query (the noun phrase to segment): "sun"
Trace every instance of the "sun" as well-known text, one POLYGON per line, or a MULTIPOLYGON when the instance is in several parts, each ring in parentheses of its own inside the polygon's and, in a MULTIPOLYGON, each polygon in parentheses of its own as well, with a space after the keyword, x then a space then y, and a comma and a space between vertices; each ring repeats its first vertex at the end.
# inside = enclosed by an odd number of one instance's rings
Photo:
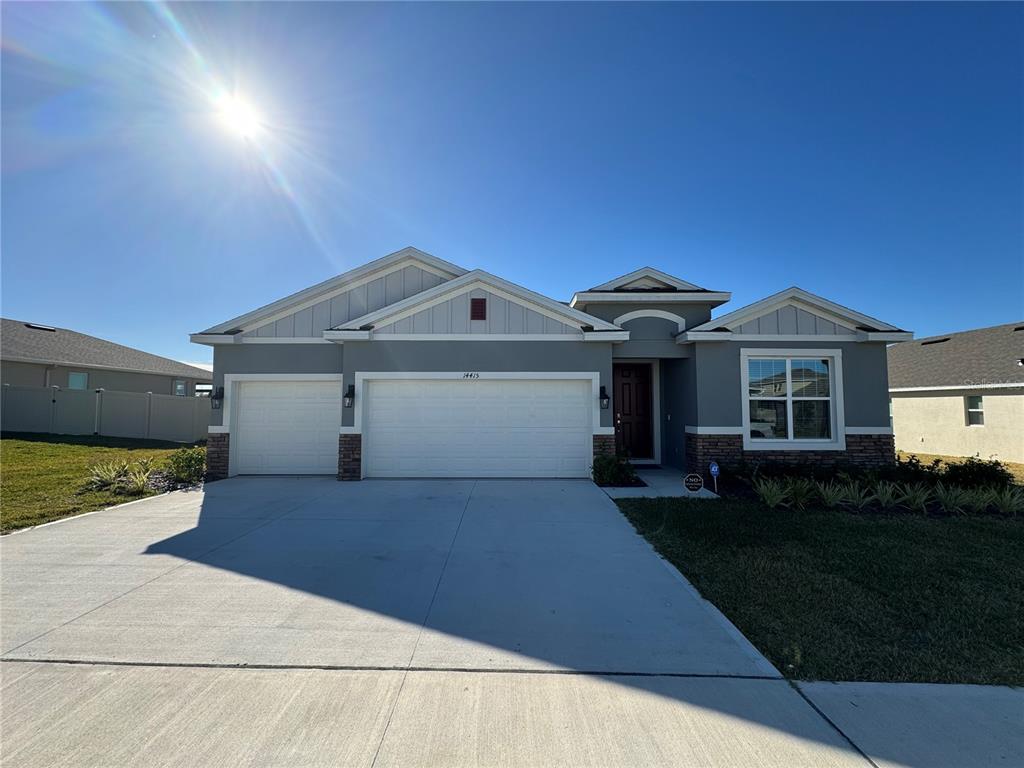
POLYGON ((222 126, 231 133, 243 139, 255 139, 262 131, 264 126, 260 114, 246 101, 236 94, 229 94, 225 93, 215 100, 216 115, 222 126))

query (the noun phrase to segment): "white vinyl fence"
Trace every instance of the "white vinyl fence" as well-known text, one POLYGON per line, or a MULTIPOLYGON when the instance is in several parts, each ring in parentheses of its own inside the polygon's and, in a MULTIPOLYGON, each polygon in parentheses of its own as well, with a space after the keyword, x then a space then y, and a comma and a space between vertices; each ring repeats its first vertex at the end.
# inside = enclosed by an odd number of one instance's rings
POLYGON ((3 431, 63 434, 73 435, 92 434, 115 437, 140 438, 189 443, 206 438, 211 407, 209 398, 99 390, 67 390, 56 387, 35 387, 3 384, 0 408, 0 427, 3 431))

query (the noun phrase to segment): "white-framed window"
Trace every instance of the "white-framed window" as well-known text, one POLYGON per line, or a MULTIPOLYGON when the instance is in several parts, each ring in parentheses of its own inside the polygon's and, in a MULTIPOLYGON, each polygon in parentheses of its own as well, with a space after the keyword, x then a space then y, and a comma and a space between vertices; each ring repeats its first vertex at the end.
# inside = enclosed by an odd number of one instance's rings
POLYGON ((175 396, 187 396, 187 380, 174 380, 173 385, 172 391, 175 396))
POLYGON ((69 372, 68 377, 68 389, 75 390, 83 390, 88 389, 88 374, 85 372, 69 372))
POLYGON ((844 450, 846 446, 842 387, 841 349, 819 350, 741 349, 741 371, 743 398, 743 443, 746 450, 844 450))
POLYGON ((983 426, 985 422, 984 419, 984 405, 982 396, 965 396, 964 400, 965 404, 966 420, 967 426, 983 426))

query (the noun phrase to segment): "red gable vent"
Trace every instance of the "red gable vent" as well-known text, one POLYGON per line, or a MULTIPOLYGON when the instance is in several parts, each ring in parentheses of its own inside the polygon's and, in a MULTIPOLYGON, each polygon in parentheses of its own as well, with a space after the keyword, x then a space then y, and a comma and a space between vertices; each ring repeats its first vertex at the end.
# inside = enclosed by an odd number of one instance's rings
POLYGON ((471 298, 470 303, 470 320, 486 320, 486 298, 471 298))

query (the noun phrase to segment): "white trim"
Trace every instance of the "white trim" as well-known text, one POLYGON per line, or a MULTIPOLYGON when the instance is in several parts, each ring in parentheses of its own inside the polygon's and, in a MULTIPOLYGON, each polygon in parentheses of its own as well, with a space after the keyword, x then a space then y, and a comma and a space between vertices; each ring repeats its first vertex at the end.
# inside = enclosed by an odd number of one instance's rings
POLYGON ((848 435, 893 435, 893 428, 888 426, 884 427, 855 427, 847 426, 844 431, 848 435))
POLYGON ((593 433, 594 435, 613 436, 615 435, 615 429, 612 425, 612 427, 600 427, 595 429, 593 433))
POLYGON ((689 331, 676 336, 676 342, 681 344, 696 341, 740 341, 805 342, 815 343, 822 342, 837 342, 854 343, 876 339, 861 338, 855 334, 793 334, 789 335, 769 334, 736 334, 731 332, 697 331, 689 331))
POLYGON ((842 349, 802 349, 740 348, 740 353, 742 440, 744 450, 753 451, 763 450, 800 451, 827 450, 846 450, 845 406, 843 390, 842 349), (831 357, 833 362, 829 367, 831 375, 831 391, 830 398, 833 436, 831 440, 807 440, 794 438, 792 424, 792 393, 787 393, 787 433, 789 437, 784 440, 758 439, 750 437, 749 382, 749 358, 786 358, 831 357))
POLYGON ((709 291, 699 292, 598 292, 588 292, 575 293, 568 306, 575 308, 577 304, 630 303, 707 303, 716 305, 729 301, 731 297, 731 292, 713 292, 709 291))
POLYGON ((911 340, 915 337, 912 332, 873 332, 857 331, 858 341, 906 342, 911 340))
POLYGON ((676 314, 658 309, 641 309, 628 312, 615 318, 613 322, 617 325, 621 326, 622 324, 631 320, 646 317, 652 317, 674 321, 677 325, 677 332, 681 333, 686 329, 686 322, 684 318, 676 314))
POLYGON ((717 328, 739 325, 790 304, 823 317, 829 321, 874 327, 880 330, 902 333, 901 329, 828 300, 797 287, 793 286, 775 294, 700 325, 693 329, 697 331, 713 331, 717 328))
POLYGON ((509 282, 482 270, 474 270, 447 282, 344 323, 345 327, 358 327, 368 325, 384 325, 393 323, 478 288, 482 289, 516 303, 527 303, 533 310, 564 324, 578 323, 603 330, 622 330, 613 324, 575 309, 569 308, 540 294, 509 282))
POLYGON ((326 330, 322 333, 325 341, 336 343, 342 342, 346 340, 369 340, 371 335, 369 330, 326 330))
POLYGON ((938 386, 910 387, 902 388, 889 388, 889 393, 912 392, 937 391, 967 391, 979 389, 993 389, 1016 388, 1024 387, 1024 382, 1016 383, 974 384, 938 386))
POLYGON ((583 333, 583 340, 589 342, 622 342, 630 340, 630 333, 627 329, 622 331, 596 331, 583 333))
POLYGON ((692 426, 686 425, 684 431, 689 434, 708 435, 741 435, 745 432, 743 427, 709 426, 692 426))
POLYGON ((375 341, 573 341, 580 342, 586 340, 582 334, 488 334, 484 333, 474 334, 405 334, 373 333, 371 338, 375 341))
POLYGON ((237 343, 240 339, 240 334, 200 333, 190 334, 189 338, 191 343, 207 345, 216 345, 237 343))
POLYGON ((643 267, 632 272, 592 288, 588 291, 597 291, 612 290, 636 281, 645 277, 650 277, 667 285, 679 289, 700 290, 699 286, 679 279, 651 267, 643 267))
POLYGON ((207 329, 201 335, 218 333, 236 328, 247 330, 269 323, 333 296, 335 291, 342 293, 379 277, 382 272, 386 274, 413 263, 438 276, 449 278, 464 275, 467 270, 412 247, 406 247, 325 281, 207 329))
POLYGON ((229 434, 231 429, 227 426, 217 425, 209 425, 208 428, 208 434, 229 434))
POLYGON ((322 343, 330 343, 329 340, 322 337, 249 337, 241 339, 239 343, 248 344, 299 344, 322 343))
MULTIPOLYGON (((653 458, 644 458, 631 460, 631 463, 639 465, 646 464, 660 464, 662 459, 661 449, 662 421, 660 373, 660 360, 656 358, 612 358, 614 381, 614 364, 647 364, 651 365, 652 389, 652 406, 653 458)), ((614 396, 612 418, 614 423, 614 396)))
POLYGON ((343 427, 344 434, 362 434, 365 407, 364 382, 378 380, 462 380, 467 378, 467 373, 474 373, 473 380, 590 380, 592 384, 592 397, 593 405, 592 424, 593 434, 608 434, 601 425, 600 392, 600 372, 549 372, 545 371, 511 372, 461 371, 437 372, 413 371, 391 371, 389 372, 356 372, 355 377, 355 390, 354 423, 352 427, 343 427))

